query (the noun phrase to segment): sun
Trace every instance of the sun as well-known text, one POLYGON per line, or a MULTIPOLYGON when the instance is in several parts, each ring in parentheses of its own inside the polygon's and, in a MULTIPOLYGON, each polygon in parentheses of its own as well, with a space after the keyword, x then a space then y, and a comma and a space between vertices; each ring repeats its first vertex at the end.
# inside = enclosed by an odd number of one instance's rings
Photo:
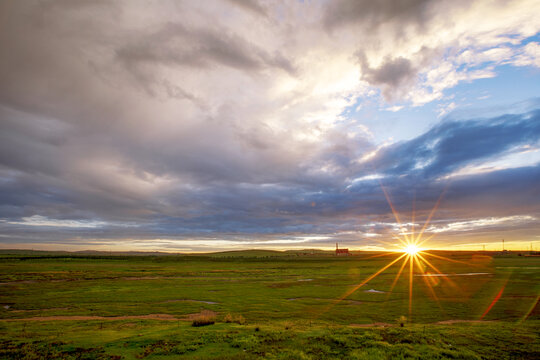
MULTIPOLYGON (((462 262, 431 253, 421 246, 435 236, 435 233, 425 238, 424 234, 443 197, 445 191, 442 192, 430 213, 424 223, 420 231, 415 231, 415 210, 413 201, 413 210, 411 220, 411 230, 406 229, 400 219, 399 215, 391 201, 386 190, 381 183, 381 188, 391 209, 399 228, 400 232, 393 238, 399 241, 401 246, 397 252, 401 254, 361 282, 352 287, 339 297, 335 299, 326 307, 322 309, 321 314, 327 312, 334 306, 351 295, 363 286, 395 264, 401 261, 401 264, 387 293, 391 294, 401 275, 408 272, 408 302, 409 322, 412 318, 413 292, 413 280, 415 276, 415 269, 420 275, 432 297, 440 306, 438 298, 434 288, 426 276, 422 276, 429 272, 435 273, 454 287, 456 287, 452 280, 431 263, 430 257, 453 262, 462 262)), ((396 251, 389 251, 382 254, 374 255, 371 257, 390 256, 397 253, 396 251)))
POLYGON ((408 244, 407 246, 403 248, 403 252, 407 253, 408 255, 413 256, 415 255, 421 250, 417 245, 413 244, 408 244))

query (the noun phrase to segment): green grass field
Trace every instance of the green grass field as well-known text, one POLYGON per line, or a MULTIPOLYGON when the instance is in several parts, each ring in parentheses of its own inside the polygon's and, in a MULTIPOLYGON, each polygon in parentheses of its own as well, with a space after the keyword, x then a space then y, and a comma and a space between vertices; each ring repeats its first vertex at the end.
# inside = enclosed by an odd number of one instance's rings
POLYGON ((38 359, 42 358, 105 359, 115 357, 129 359, 189 358, 212 359, 272 358, 279 359, 391 359, 410 358, 495 359, 540 359, 540 310, 538 304, 540 289, 540 257, 459 252, 437 252, 453 261, 430 257, 431 264, 448 276, 423 276, 419 269, 414 269, 412 303, 409 311, 409 274, 406 268, 391 293, 390 290, 400 267, 397 263, 340 301, 344 294, 394 259, 398 254, 375 257, 376 253, 360 253, 347 258, 337 258, 325 253, 246 251, 200 256, 133 256, 73 255, 63 253, 7 252, 0 253, 0 358, 38 359), (192 321, 203 311, 215 312, 215 324, 193 328, 192 321))

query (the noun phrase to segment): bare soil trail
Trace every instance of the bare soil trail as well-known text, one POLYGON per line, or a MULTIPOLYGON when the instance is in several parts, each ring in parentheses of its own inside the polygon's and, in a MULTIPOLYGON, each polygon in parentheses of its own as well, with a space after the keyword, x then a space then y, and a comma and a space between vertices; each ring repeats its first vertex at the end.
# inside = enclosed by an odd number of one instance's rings
MULTIPOLYGON (((178 317, 171 314, 158 314, 136 315, 110 316, 92 316, 88 315, 56 316, 43 316, 19 318, 0 319, 0 322, 29 321, 75 321, 98 320, 106 321, 129 320, 148 320, 171 321, 191 321, 201 315, 202 311, 198 313, 194 313, 183 315, 178 317)), ((218 313, 207 310, 205 311, 215 316, 218 313)))
POLYGON ((21 321, 69 321, 100 320, 112 321, 117 320, 132 320, 136 319, 147 320, 155 320, 170 321, 187 320, 187 318, 179 318, 169 314, 150 314, 146 315, 137 315, 115 316, 76 316, 78 315, 70 316, 48 316, 34 317, 22 318, 0 319, 0 321, 6 322, 21 321))
POLYGON ((494 320, 467 320, 453 319, 451 320, 447 320, 435 322, 434 324, 443 325, 449 325, 459 323, 490 323, 497 322, 494 320))
MULTIPOLYGON (((424 324, 427 325, 451 325, 461 323, 490 323, 497 322, 494 320, 468 320, 454 319, 450 319, 452 320, 447 320, 424 324)), ((397 327, 397 324, 393 324, 381 322, 375 322, 377 323, 363 324, 349 324, 350 327, 366 328, 375 327, 397 327)))

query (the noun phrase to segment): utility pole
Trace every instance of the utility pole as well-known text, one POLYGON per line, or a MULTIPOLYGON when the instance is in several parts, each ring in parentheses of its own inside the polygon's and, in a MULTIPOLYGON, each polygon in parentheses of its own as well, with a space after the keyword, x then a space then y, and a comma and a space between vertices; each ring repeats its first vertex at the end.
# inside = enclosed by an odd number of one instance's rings
POLYGON ((506 250, 504 248, 504 239, 502 239, 502 251, 506 250))

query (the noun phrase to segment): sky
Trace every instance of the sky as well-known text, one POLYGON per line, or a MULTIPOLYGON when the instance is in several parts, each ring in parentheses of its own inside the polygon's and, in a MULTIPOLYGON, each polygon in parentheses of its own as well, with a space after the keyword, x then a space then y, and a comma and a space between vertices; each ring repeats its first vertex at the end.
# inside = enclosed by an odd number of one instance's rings
POLYGON ((397 250, 399 239, 424 230, 425 248, 463 250, 477 249, 500 250, 503 238, 507 249, 540 249, 540 1, 401 0, 269 1, 243 0, 201 1, 7 0, 0 2, 0 248, 11 249, 200 252, 245 249, 332 249, 338 241, 341 247, 359 250, 397 250))

